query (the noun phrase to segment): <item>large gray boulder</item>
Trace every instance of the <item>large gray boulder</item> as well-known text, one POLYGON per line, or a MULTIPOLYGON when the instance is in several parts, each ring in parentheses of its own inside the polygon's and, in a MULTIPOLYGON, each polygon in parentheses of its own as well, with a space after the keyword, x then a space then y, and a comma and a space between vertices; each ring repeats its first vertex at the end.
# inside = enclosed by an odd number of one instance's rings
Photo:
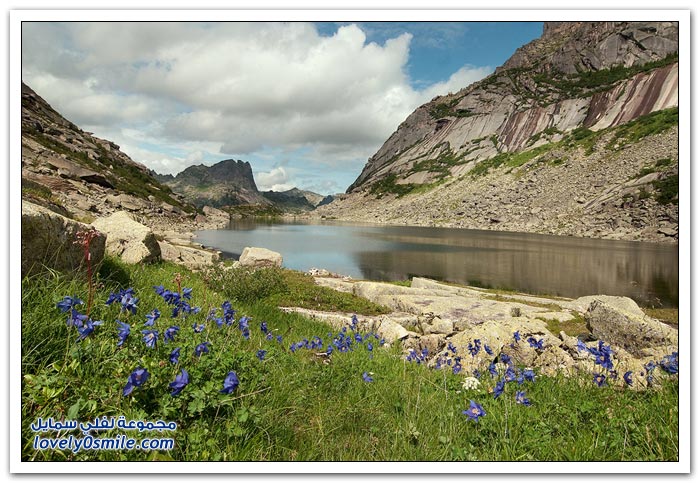
POLYGON ((158 241, 150 228, 137 222, 127 212, 119 211, 107 217, 97 219, 91 224, 96 228, 107 235, 106 249, 109 254, 118 256, 127 263, 148 263, 157 261, 161 259, 161 251, 158 241))
POLYGON ((678 331, 671 327, 643 314, 643 312, 634 310, 628 311, 621 307, 614 307, 600 300, 595 300, 591 304, 584 316, 589 330, 595 338, 625 349, 636 357, 643 357, 648 354, 648 349, 663 346, 678 346, 678 331))
MULTIPOLYGON (((80 232, 86 232, 92 227, 70 219, 31 202, 23 201, 22 206, 21 241, 21 269, 22 277, 38 273, 47 268, 64 272, 74 272, 80 270, 84 262, 84 254, 83 247, 76 243, 76 235, 80 232)), ((100 232, 90 243, 91 264, 98 265, 104 257, 106 236, 100 232)))
POLYGON ((239 259, 240 265, 257 268, 274 266, 281 267, 283 259, 281 254, 264 248, 252 247, 245 247, 239 259))
POLYGON ((185 246, 165 241, 159 242, 161 252, 161 256, 163 260, 169 261, 186 267, 192 270, 197 270, 205 268, 212 265, 220 260, 219 252, 189 246, 185 246))

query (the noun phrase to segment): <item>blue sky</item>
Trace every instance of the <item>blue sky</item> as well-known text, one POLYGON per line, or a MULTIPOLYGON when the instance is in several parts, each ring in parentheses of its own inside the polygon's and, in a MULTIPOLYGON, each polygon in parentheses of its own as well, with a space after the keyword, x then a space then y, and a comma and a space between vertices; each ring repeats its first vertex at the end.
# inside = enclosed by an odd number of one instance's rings
POLYGON ((191 164, 213 164, 227 158, 250 160, 259 189, 285 190, 295 186, 325 194, 342 192, 357 178, 366 161, 415 108, 437 95, 454 92, 488 75, 520 46, 541 35, 542 22, 471 22, 197 23, 24 23, 22 30, 22 79, 72 122, 98 136, 116 142, 129 156, 158 172, 176 174, 191 164))

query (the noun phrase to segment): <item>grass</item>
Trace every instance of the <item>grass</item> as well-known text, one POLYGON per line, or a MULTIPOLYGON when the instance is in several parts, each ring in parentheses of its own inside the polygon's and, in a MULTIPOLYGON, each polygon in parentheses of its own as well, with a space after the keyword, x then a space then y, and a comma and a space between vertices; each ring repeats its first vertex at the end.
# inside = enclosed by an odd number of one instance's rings
POLYGON ((250 303, 257 300, 275 307, 300 307, 314 310, 353 313, 364 315, 375 315, 389 313, 389 309, 349 293, 339 292, 327 287, 316 285, 313 277, 305 273, 273 267, 255 270, 244 267, 221 271, 216 269, 210 276, 209 286, 219 286, 225 295, 240 302, 250 303))
POLYGON ((672 325, 677 327, 679 322, 679 312, 678 308, 656 308, 642 307, 642 309, 646 315, 652 317, 661 321, 667 324, 672 325))
POLYGON ((585 320, 582 314, 576 311, 572 320, 562 322, 557 319, 548 319, 540 317, 535 317, 546 323, 548 330, 553 334, 557 335, 562 331, 566 334, 573 337, 588 336, 590 332, 587 327, 585 320))
MULTIPOLYGON (((235 304, 236 317, 249 316, 250 337, 246 341, 237 323, 220 328, 210 320, 203 332, 195 334, 190 325, 203 323, 210 308, 219 307, 226 297, 223 289, 211 288, 202 276, 168 263, 133 267, 109 258, 99 271, 93 318, 105 321, 89 338, 76 343, 75 328, 69 327, 55 305, 65 294, 86 298, 87 284, 79 278, 70 279, 57 274, 22 280, 22 459, 34 461, 154 461, 342 461, 676 461, 678 457, 678 379, 667 378, 655 389, 640 392, 611 387, 597 388, 589 378, 550 378, 541 376, 520 386, 508 384, 503 395, 496 400, 489 392, 495 381, 482 374, 480 388, 467 391, 462 387, 463 375, 406 362, 399 346, 381 347, 372 336, 343 353, 337 350, 329 357, 317 356, 338 334, 329 337, 330 327, 294 314, 284 314, 265 299, 235 304), (122 415, 130 419, 176 421, 173 450, 152 452, 128 451, 36 451, 30 446, 35 435, 28 426, 40 416, 90 421, 97 417, 122 415), (168 307, 151 287, 162 284, 172 289, 176 273, 182 273, 183 287, 192 287, 192 304, 202 306, 202 312, 185 319, 170 319, 168 307), (149 350, 140 339, 145 315, 158 306, 163 314, 154 325, 161 332, 175 322, 182 327, 175 343, 183 349, 179 364, 174 366, 167 361, 174 343, 162 343, 149 350), (137 314, 119 312, 119 306, 104 304, 111 291, 133 286, 139 299, 137 314), (131 371, 140 365, 151 373, 147 382, 125 398, 121 393, 131 371), (168 386, 182 367, 188 370, 191 380, 179 396, 171 397, 168 386), (461 414, 472 400, 480 402, 487 414, 476 423, 461 414), (231 395, 219 393, 227 372, 236 371, 241 383, 231 395), (116 318, 133 326, 123 348, 117 348, 116 318), (296 343, 317 336, 323 339, 322 349, 289 349, 296 343), (192 354, 194 346, 204 340, 211 342, 211 352, 198 357, 192 354), (533 406, 515 404, 514 390, 524 389, 533 406), (265 320, 274 340, 268 340, 258 326, 265 320), (259 349, 267 350, 263 361, 255 356, 259 349), (362 373, 369 372, 374 382, 364 382, 362 373), (372 351, 368 350, 368 341, 376 341, 372 351)), ((118 436, 117 429, 103 434, 118 436)))

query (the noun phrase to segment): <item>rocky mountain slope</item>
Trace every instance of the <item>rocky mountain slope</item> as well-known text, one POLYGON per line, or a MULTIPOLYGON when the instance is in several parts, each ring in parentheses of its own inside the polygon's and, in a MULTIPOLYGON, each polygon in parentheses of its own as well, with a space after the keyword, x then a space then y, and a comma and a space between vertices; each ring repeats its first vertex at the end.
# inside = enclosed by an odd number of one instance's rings
POLYGON ((546 22, 542 37, 518 49, 510 59, 492 75, 453 94, 437 97, 412 113, 369 161, 343 198, 317 210, 319 216, 397 223, 466 227, 658 241, 677 238, 678 122, 678 25, 670 22, 546 22))
POLYGON ((28 86, 22 83, 22 197, 68 217, 89 220, 121 210, 125 210, 149 219, 157 224, 159 220, 166 224, 171 217, 174 223, 180 223, 182 219, 193 220, 196 215, 195 208, 150 175, 146 167, 132 160, 112 142, 98 138, 76 126, 56 111, 42 98, 28 86))
POLYGON ((289 190, 277 192, 273 191, 268 191, 262 192, 263 196, 273 203, 281 210, 285 212, 294 212, 311 211, 321 204, 327 204, 329 198, 314 192, 306 190, 301 190, 297 188, 293 188, 289 190))
POLYGON ((241 205, 267 205, 271 203, 259 192, 254 180, 250 163, 239 160, 228 159, 219 162, 211 166, 199 165, 190 166, 175 176, 169 175, 155 175, 158 179, 198 207, 206 205, 218 207, 241 205))

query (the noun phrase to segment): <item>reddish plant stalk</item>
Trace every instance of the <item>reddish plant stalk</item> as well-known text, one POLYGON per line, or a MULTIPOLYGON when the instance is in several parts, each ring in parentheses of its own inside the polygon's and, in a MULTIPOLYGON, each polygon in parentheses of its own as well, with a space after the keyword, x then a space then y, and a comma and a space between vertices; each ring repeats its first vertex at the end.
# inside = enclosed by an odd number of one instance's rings
POLYGON ((94 294, 93 275, 91 262, 90 243, 94 238, 98 236, 98 232, 93 228, 86 231, 77 232, 75 243, 80 244, 83 248, 83 256, 86 264, 87 270, 88 285, 89 289, 88 296, 88 301, 86 314, 89 318, 93 302, 94 294))

